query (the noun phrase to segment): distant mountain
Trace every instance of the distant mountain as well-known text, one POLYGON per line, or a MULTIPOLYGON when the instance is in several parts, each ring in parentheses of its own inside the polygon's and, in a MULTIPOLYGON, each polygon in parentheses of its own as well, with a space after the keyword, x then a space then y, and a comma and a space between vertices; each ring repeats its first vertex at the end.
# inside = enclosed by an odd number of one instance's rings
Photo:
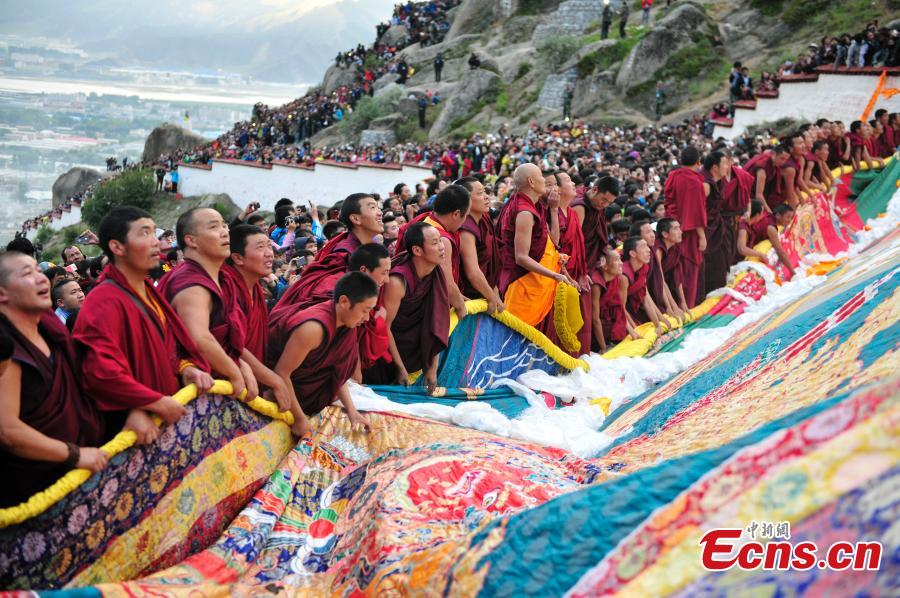
POLYGON ((354 47, 359 43, 369 44, 374 40, 375 24, 390 17, 394 0, 282 0, 207 0, 196 2, 169 0, 126 2, 115 0, 5 0, 0 11, 0 33, 70 39, 91 54, 113 56, 122 64, 175 69, 222 70, 243 73, 262 80, 289 83, 313 83, 318 81, 337 52, 354 47))

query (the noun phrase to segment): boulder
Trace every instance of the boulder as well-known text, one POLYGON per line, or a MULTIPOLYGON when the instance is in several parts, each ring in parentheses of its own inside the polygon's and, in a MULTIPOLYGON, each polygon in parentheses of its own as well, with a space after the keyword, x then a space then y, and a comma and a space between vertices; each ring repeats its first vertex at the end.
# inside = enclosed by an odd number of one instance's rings
POLYGON ((383 90, 390 88, 399 87, 396 83, 399 79, 399 75, 395 73, 388 73, 376 80, 373 84, 374 95, 380 95, 383 90))
POLYGON ((151 163, 163 155, 167 155, 179 149, 189 150, 208 142, 203 137, 180 126, 168 123, 163 123, 152 131, 145 142, 142 159, 146 163, 151 163))
POLYGON ((75 167, 58 177, 52 186, 52 205, 54 208, 61 203, 68 197, 86 191, 88 187, 97 183, 100 179, 110 176, 110 173, 97 171, 93 169, 82 167, 75 167))
POLYGON ((505 21, 502 26, 502 38, 507 41, 512 42, 516 42, 520 40, 531 40, 534 31, 538 24, 542 23, 542 17, 535 15, 522 15, 515 16, 505 21))
POLYGON ((396 144, 396 133, 392 130, 381 130, 369 129, 362 131, 359 144, 363 146, 370 145, 388 145, 388 146, 396 144))
POLYGON ((397 108, 401 115, 408 117, 418 116, 418 99, 415 97, 404 97, 399 100, 397 108))
POLYGON ((590 54, 607 51, 618 43, 619 39, 607 39, 590 43, 581 48, 562 64, 559 70, 566 70, 570 68, 576 67, 581 59, 590 54))
POLYGON ((446 39, 441 43, 423 47, 419 44, 413 44, 403 49, 398 55, 405 58, 410 65, 414 65, 421 70, 426 67, 430 70, 435 56, 440 52, 446 61, 456 54, 464 54, 461 50, 453 51, 461 46, 472 43, 481 36, 477 34, 466 34, 451 40, 446 39))
POLYGON ((433 139, 441 137, 450 131, 452 123, 458 119, 467 117, 471 109, 478 101, 490 92, 495 92, 500 85, 500 78, 496 73, 483 69, 478 69, 464 73, 451 95, 444 101, 443 109, 429 132, 429 138, 433 139))
POLYGON ((408 33, 407 28, 403 25, 393 25, 385 32, 378 41, 388 46, 395 46, 406 40, 408 33))
POLYGON ((469 0, 462 3, 459 7, 449 31, 446 37, 451 40, 466 34, 481 34, 488 30, 496 21, 503 17, 502 0, 469 0))
POLYGON ((702 8, 692 2, 679 2, 664 19, 658 22, 632 50, 620 69, 616 81, 617 86, 621 91, 633 87, 652 79, 656 71, 665 65, 674 52, 694 43, 692 36, 697 34, 706 35, 714 29, 702 8))
POLYGON ((397 125, 405 121, 406 117, 402 114, 398 112, 394 112, 385 116, 373 119, 369 124, 369 128, 373 130, 378 130, 382 131, 387 130, 392 130, 397 125))
POLYGON ((323 79, 322 88, 322 92, 327 95, 331 93, 342 85, 353 85, 359 80, 358 68, 354 65, 347 67, 342 67, 332 64, 326 71, 323 79))

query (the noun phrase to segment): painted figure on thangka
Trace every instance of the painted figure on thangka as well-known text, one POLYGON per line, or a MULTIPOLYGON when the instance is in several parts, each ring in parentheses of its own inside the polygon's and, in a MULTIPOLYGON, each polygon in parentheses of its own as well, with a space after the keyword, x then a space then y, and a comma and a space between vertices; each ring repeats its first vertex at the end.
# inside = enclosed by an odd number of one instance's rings
MULTIPOLYGON (((816 289, 763 316, 664 384, 619 402, 599 426, 609 444, 586 458, 515 435, 520 416, 535 406, 508 389, 465 390, 536 368, 554 376, 568 370, 535 344, 519 354, 511 349, 517 334, 487 315, 464 319, 458 330, 469 342, 466 352, 444 355, 438 381, 447 386, 443 406, 451 410, 483 402, 510 420, 510 438, 431 420, 391 408, 368 414, 372 432, 359 432, 334 405, 311 419, 315 434, 293 447, 285 423, 271 422, 231 400, 205 397, 188 406, 189 420, 167 429, 157 444, 125 453, 45 513, 0 530, 0 570, 5 587, 31 588, 92 585, 105 595, 140 595, 187 591, 198 595, 300 589, 317 595, 411 591, 472 595, 597 595, 621 591, 654 595, 769 587, 784 592, 818 595, 843 588, 888 595, 893 582, 886 559, 878 571, 705 571, 700 560, 700 539, 713 528, 744 528, 755 521, 788 522, 794 542, 879 541, 890 547, 888 504, 896 502, 898 395, 900 235, 891 229, 877 241, 863 223, 885 210, 890 194, 877 178, 852 204, 841 187, 834 199, 842 227, 833 227, 831 209, 803 208, 781 239, 794 256, 840 251, 856 240, 871 243, 861 255, 835 265, 816 289), (138 458, 148 476, 134 475, 138 458)), ((646 348, 660 355, 680 349, 695 331, 727 326, 787 278, 768 272, 765 264, 735 267, 729 290, 707 299, 704 315, 683 329, 652 338, 646 348)), ((427 399, 413 388, 389 397, 396 405, 414 407, 427 399)), ((884 174, 897 180, 893 164, 884 174)))

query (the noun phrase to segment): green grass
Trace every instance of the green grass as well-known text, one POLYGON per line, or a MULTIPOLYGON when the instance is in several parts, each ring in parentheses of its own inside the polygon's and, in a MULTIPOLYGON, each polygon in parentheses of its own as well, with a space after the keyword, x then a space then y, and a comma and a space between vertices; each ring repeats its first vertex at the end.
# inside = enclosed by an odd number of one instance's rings
POLYGON ((583 37, 567 36, 553 37, 542 42, 538 48, 538 53, 539 59, 549 71, 554 72, 567 61, 570 57, 581 49, 586 43, 583 37))
POLYGON ((516 73, 515 80, 518 80, 524 77, 532 70, 533 66, 530 62, 524 62, 519 65, 516 73))
POLYGON ((672 82, 682 90, 686 84, 688 94, 694 98, 711 93, 726 81, 730 67, 721 49, 714 47, 708 38, 698 36, 694 44, 680 49, 671 55, 666 64, 655 72, 652 78, 627 90, 627 97, 634 98, 652 93, 657 81, 672 82))
POLYGON ((507 89, 501 89, 498 94, 496 99, 494 103, 494 107, 497 113, 501 114, 505 114, 508 106, 509 97, 508 99, 507 89))
POLYGON ((870 0, 789 0, 782 19, 790 25, 813 30, 819 35, 823 33, 838 35, 844 32, 852 33, 862 29, 867 21, 880 16, 878 11, 874 9, 870 0))
POLYGON ((428 133, 442 110, 443 104, 430 105, 426 111, 426 115, 425 120, 426 124, 425 128, 418 127, 418 119, 417 115, 408 119, 395 127, 395 133, 399 143, 413 142, 416 143, 426 143, 428 140, 428 133))
POLYGON ((772 17, 780 15, 784 7, 784 0, 751 0, 751 6, 760 11, 761 14, 768 17, 772 17))
POLYGON ((521 0, 518 4, 517 15, 537 15, 544 14, 552 8, 555 8, 558 3, 553 0, 521 0))
POLYGON ((584 78, 598 71, 604 71, 616 63, 626 58, 646 33, 646 30, 636 27, 628 27, 628 37, 618 40, 614 46, 589 53, 580 59, 578 63, 578 74, 580 78, 584 78))

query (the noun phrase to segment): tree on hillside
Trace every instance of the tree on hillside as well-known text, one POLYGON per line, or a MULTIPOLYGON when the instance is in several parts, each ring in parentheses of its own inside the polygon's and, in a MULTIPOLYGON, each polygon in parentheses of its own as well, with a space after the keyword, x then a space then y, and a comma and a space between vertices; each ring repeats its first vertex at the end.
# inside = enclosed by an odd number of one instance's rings
POLYGON ((129 205, 148 210, 152 206, 155 193, 155 182, 149 169, 126 171, 119 176, 103 183, 85 203, 82 209, 82 218, 91 228, 96 229, 102 219, 112 208, 125 205, 129 205))

